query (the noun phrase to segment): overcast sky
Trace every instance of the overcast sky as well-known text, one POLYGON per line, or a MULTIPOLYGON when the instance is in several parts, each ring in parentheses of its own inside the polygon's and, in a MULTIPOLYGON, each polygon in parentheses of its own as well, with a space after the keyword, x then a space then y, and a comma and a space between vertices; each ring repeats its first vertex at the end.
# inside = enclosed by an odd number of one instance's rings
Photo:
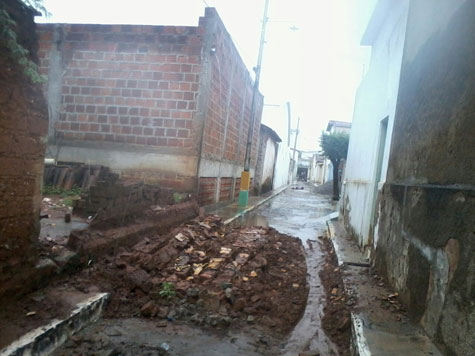
MULTIPOLYGON (((283 105, 287 100, 292 103, 293 129, 296 125, 297 117, 301 118, 300 132, 298 148, 305 150, 318 150, 318 136, 329 120, 351 121, 355 91, 369 63, 370 49, 358 45, 365 28, 377 0, 270 0, 269 15, 260 89, 264 95, 266 104, 283 105)), ((197 25, 199 17, 203 15, 206 4, 216 8, 249 69, 256 65, 264 0, 174 0, 138 0, 128 1, 106 0, 43 0, 47 10, 52 14, 50 18, 37 18, 38 22, 150 24, 155 25, 197 25)), ((287 124, 282 110, 269 105, 264 114, 263 122, 274 128, 280 135, 287 124)))

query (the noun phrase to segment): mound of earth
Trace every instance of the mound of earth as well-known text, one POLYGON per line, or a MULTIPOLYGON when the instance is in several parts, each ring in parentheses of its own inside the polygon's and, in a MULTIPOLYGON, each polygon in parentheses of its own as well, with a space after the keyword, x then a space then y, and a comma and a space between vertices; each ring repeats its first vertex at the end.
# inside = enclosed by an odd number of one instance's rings
POLYGON ((300 318, 305 308, 308 291, 306 283, 306 263, 300 240, 280 233, 271 228, 225 226, 219 217, 211 215, 202 220, 196 219, 181 225, 166 235, 147 236, 130 248, 119 247, 116 254, 100 257, 68 282, 81 290, 87 290, 92 285, 100 286, 101 290, 112 294, 105 316, 111 318, 141 316, 155 320, 163 325, 176 319, 190 321, 199 325, 226 328, 234 322, 258 323, 280 333, 288 333, 300 318))

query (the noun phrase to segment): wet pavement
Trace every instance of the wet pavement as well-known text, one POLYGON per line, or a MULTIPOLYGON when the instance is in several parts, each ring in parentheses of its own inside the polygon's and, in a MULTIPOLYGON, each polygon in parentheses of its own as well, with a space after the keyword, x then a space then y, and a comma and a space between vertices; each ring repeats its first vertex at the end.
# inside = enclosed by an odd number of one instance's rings
POLYGON ((289 188, 258 208, 236 220, 234 223, 250 226, 270 226, 282 233, 298 237, 302 240, 306 255, 309 290, 307 305, 304 315, 291 334, 282 353, 285 356, 295 355, 303 351, 318 351, 323 355, 338 354, 336 347, 325 334, 321 325, 321 320, 325 303, 325 293, 319 275, 324 258, 318 239, 326 230, 326 220, 333 217, 336 206, 329 196, 315 193, 315 186, 308 184, 299 184, 298 187, 304 187, 303 190, 289 188))

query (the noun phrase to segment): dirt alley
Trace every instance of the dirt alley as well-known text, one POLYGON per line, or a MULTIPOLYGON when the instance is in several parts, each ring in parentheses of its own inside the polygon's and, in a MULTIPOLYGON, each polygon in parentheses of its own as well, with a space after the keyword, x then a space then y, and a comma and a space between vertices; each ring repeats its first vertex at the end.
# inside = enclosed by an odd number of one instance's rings
POLYGON ((71 276, 56 281, 48 288, 66 288, 88 293, 100 290, 110 293, 111 297, 102 319, 74 336, 53 355, 303 355, 347 355, 349 334, 347 325, 340 325, 345 318, 345 308, 335 308, 335 300, 344 302, 343 290, 331 256, 324 255, 330 251, 324 238, 326 220, 334 208, 329 197, 314 193, 312 185, 306 185, 304 190, 289 189, 228 227, 219 216, 211 215, 182 224, 165 235, 149 234, 132 247, 126 248, 118 247, 113 254, 93 258, 88 263, 88 267, 71 276))

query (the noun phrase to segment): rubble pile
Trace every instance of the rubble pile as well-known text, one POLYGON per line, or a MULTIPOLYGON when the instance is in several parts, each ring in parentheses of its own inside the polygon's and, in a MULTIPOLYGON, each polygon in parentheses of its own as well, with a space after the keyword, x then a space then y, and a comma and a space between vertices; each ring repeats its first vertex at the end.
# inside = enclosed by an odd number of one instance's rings
POLYGON ((188 320, 200 325, 218 327, 226 327, 235 321, 260 324, 284 332, 289 331, 299 319, 304 310, 308 291, 306 283, 306 265, 300 240, 280 233, 271 228, 251 227, 226 227, 219 217, 211 215, 202 220, 196 219, 183 224, 166 235, 145 237, 131 248, 119 248, 114 256, 104 256, 80 274, 77 284, 90 283, 94 279, 111 293, 111 301, 105 314, 110 317, 128 317, 136 315, 155 319, 164 326, 175 319, 188 320))

